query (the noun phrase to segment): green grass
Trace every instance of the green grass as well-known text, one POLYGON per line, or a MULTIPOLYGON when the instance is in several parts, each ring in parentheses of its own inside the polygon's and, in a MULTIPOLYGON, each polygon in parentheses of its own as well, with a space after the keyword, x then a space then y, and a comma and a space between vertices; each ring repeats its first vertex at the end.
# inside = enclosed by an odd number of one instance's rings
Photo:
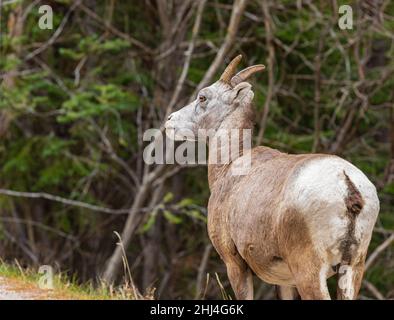
MULTIPOLYGON (((78 300, 130 300, 135 299, 134 293, 132 287, 127 283, 116 287, 111 285, 107 285, 102 281, 95 285, 91 282, 80 284, 75 279, 71 279, 62 273, 53 273, 53 289, 48 291, 50 296, 55 299, 78 300)), ((14 264, 7 264, 0 260, 0 277, 2 277, 26 286, 27 290, 39 290, 39 282, 42 275, 36 270, 30 268, 26 269, 21 268, 17 262, 14 264)))

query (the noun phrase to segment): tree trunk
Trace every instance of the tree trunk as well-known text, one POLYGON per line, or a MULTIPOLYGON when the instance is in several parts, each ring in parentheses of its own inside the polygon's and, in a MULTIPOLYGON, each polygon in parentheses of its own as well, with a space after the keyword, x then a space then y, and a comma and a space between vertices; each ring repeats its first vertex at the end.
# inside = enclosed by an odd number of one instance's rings
MULTIPOLYGON (((123 231, 121 235, 121 240, 124 248, 127 248, 138 224, 137 216, 147 197, 150 187, 146 184, 142 184, 136 196, 133 204, 128 215, 123 231)), ((118 245, 110 258, 107 263, 107 265, 103 274, 103 280, 107 283, 113 283, 117 278, 122 261, 122 257, 123 253, 121 246, 118 245)))
MULTIPOLYGON (((22 36, 23 28, 23 8, 21 3, 10 13, 7 23, 8 34, 10 38, 16 38, 22 36)), ((0 138, 4 136, 8 130, 11 119, 11 115, 9 111, 5 110, 0 110, 0 138)), ((10 70, 3 76, 2 90, 8 91, 15 87, 15 79, 17 74, 17 70, 10 70)), ((11 56, 15 58, 20 55, 22 47, 18 44, 14 46, 11 56)))

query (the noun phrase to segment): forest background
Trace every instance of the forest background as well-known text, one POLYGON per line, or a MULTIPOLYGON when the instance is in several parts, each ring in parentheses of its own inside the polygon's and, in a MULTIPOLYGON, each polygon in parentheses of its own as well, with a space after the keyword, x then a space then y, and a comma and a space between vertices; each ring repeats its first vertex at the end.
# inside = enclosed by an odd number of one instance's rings
MULTIPOLYGON (((243 55, 242 67, 263 62, 267 68, 252 81, 255 93, 256 124, 253 145, 265 145, 290 153, 316 152, 337 154, 358 166, 377 186, 381 203, 381 210, 370 247, 366 273, 360 297, 366 299, 394 298, 394 2, 387 0, 372 1, 302 0, 140 0, 81 0, 33 1, 4 0, 0 2, 1 30, 0 69, 0 256, 3 261, 33 268, 48 264, 81 282, 113 281, 119 285, 131 277, 142 294, 153 291, 156 298, 222 298, 224 291, 233 296, 226 274, 224 265, 210 244, 206 229, 206 208, 209 192, 205 166, 145 165, 142 155, 145 145, 141 137, 146 129, 161 127, 166 115, 184 105, 200 89, 216 80, 230 59, 239 54, 243 55), (340 5, 349 4, 353 10, 353 29, 342 30, 338 25, 340 5), (41 5, 50 5, 53 11, 53 30, 41 29, 38 24, 41 5), (131 271, 125 273, 122 258, 125 254, 131 271), (117 245, 118 237, 113 231, 120 233, 123 247, 117 245)), ((256 281, 256 299, 268 299, 276 297, 272 286, 256 281)))

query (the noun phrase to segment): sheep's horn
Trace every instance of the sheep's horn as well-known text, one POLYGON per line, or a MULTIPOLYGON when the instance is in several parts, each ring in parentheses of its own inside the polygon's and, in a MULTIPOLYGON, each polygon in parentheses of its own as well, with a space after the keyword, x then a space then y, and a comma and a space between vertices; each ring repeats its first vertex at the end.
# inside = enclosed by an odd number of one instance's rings
POLYGON ((220 78, 220 80, 228 84, 230 84, 230 81, 233 75, 235 74, 237 66, 241 60, 242 59, 242 55, 238 55, 231 61, 222 74, 220 78))
POLYGON ((231 82, 230 82, 233 87, 243 81, 247 80, 251 75, 257 72, 261 71, 265 69, 265 66, 261 64, 257 65, 251 66, 239 72, 234 76, 232 77, 231 82))

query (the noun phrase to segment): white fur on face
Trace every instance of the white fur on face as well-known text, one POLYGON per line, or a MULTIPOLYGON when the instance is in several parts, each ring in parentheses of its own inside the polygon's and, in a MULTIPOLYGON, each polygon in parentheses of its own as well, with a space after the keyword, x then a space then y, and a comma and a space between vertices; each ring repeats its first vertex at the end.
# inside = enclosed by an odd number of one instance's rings
POLYGON ((186 140, 194 140, 198 135, 198 129, 212 130, 217 130, 225 118, 236 108, 242 107, 244 105, 249 105, 253 99, 254 95, 251 89, 251 85, 247 82, 243 82, 232 88, 230 86, 219 81, 208 87, 201 90, 195 100, 186 106, 171 114, 165 125, 166 130, 172 130, 175 134, 175 138, 186 140), (200 96, 206 97, 206 101, 202 102, 199 99, 200 96), (194 139, 190 136, 191 131, 194 135, 194 139))
POLYGON ((196 114, 195 116, 196 101, 193 102, 181 109, 171 114, 168 120, 165 124, 166 131, 169 137, 174 137, 182 140, 189 136, 191 138, 196 136, 195 134, 197 130, 196 125, 196 114))

